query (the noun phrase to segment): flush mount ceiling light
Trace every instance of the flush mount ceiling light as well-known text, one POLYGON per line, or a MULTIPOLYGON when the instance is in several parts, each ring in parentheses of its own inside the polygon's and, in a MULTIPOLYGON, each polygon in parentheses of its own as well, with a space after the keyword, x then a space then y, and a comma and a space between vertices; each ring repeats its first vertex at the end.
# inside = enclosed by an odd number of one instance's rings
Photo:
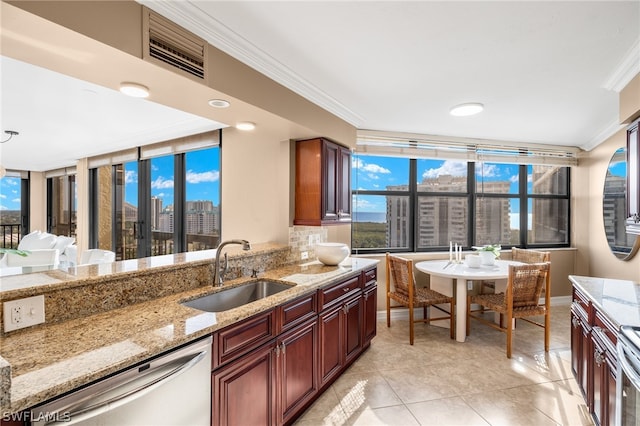
POLYGON ((451 108, 450 114, 454 116, 469 116, 477 114, 481 112, 484 108, 483 104, 479 103, 464 103, 451 108))
POLYGON ((149 96, 149 89, 145 86, 140 84, 128 82, 123 82, 120 86, 120 92, 124 94, 132 97, 141 98, 145 98, 149 96))
POLYGON ((212 99, 208 101, 208 103, 209 105, 216 108, 226 108, 230 106, 230 104, 228 101, 221 99, 212 99))
POLYGON ((236 128, 239 130, 247 131, 254 130, 256 126, 256 124, 255 123, 246 121, 247 122, 239 122, 236 124, 236 128))

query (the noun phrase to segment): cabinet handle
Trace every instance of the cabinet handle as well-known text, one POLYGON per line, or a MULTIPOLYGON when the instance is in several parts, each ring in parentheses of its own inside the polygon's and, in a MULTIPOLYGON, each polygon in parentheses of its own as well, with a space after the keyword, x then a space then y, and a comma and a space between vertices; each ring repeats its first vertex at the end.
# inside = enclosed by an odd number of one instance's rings
POLYGON ((286 352, 286 346, 284 342, 281 345, 281 353, 284 355, 286 352))
POLYGON ((275 349, 276 357, 279 357, 280 355, 280 347, 278 344, 275 349))
POLYGON ((366 302, 368 300, 369 294, 370 293, 366 293, 364 296, 364 301, 366 302))
POLYGON ((594 352, 594 360, 595 364, 599 367, 604 363, 605 359, 604 355, 605 351, 602 351, 598 348, 596 348, 594 352))
POLYGON ((343 305, 343 311, 345 315, 349 313, 348 312, 349 309, 347 305, 343 305))
POLYGON ((347 287, 345 288, 343 288, 343 292, 345 292, 345 293, 349 291, 351 289, 347 287))
POLYGON ((572 324, 574 327, 575 328, 579 327, 580 323, 580 321, 577 317, 573 317, 572 320, 572 324))

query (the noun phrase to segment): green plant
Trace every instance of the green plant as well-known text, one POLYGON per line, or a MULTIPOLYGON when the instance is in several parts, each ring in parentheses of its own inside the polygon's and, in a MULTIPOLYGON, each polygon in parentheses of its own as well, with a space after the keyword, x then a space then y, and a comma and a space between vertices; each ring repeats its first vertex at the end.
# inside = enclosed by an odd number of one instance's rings
POLYGON ((0 254, 6 253, 10 253, 25 257, 29 254, 29 251, 15 249, 5 248, 0 248, 0 254))
POLYGON ((494 255, 496 259, 500 257, 501 250, 501 246, 500 244, 497 244, 493 245, 485 245, 481 247, 474 246, 473 249, 479 251, 485 251, 492 252, 494 255))

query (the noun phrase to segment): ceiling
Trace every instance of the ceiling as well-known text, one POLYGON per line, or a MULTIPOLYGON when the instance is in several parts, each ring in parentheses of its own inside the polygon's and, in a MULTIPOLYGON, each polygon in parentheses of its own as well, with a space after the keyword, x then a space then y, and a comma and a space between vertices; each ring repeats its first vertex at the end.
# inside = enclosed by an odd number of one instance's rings
MULTIPOLYGON (((640 71, 640 1, 619 1, 521 2, 475 2, 271 1, 206 1, 154 2, 139 1, 202 37, 215 46, 361 129, 487 139, 510 142, 554 144, 592 149, 620 128, 618 121, 618 91, 640 71), (473 117, 451 117, 448 112, 452 106, 465 102, 483 102, 485 111, 473 117)), ((0 147, 0 162, 9 169, 47 170, 72 164, 75 159, 218 128, 223 124, 144 100, 128 98, 115 91, 3 57, 0 70, 2 85, 1 130, 17 130, 21 134, 0 147)))

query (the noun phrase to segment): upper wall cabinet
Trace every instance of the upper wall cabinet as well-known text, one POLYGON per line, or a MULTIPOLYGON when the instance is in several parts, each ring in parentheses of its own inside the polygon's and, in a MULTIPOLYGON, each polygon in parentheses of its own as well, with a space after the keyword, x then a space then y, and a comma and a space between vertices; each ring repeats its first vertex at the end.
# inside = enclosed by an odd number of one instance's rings
POLYGON ((640 119, 638 119, 630 125, 627 130, 627 211, 628 215, 627 224, 627 233, 640 234, 640 134, 639 129, 640 119))
POLYGON ((349 223, 351 219, 351 202, 350 183, 351 155, 349 149, 324 138, 296 141, 295 205, 295 215, 294 224, 311 226, 349 223))

